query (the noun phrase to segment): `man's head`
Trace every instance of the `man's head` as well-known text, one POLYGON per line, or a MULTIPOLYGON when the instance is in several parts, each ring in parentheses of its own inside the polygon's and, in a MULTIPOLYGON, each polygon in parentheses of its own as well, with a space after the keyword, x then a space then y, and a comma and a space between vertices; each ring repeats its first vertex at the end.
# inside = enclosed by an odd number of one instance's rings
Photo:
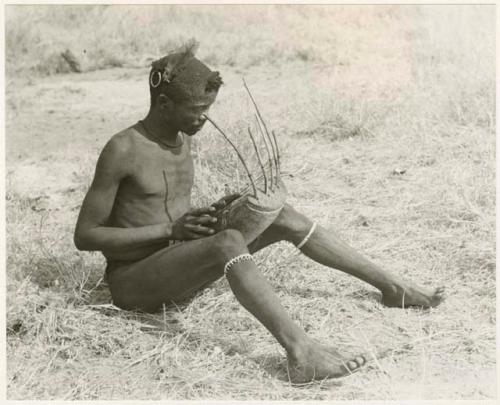
POLYGON ((168 125, 193 136, 201 127, 205 121, 203 115, 214 102, 222 82, 219 72, 212 71, 204 64, 194 56, 195 44, 189 44, 179 51, 170 54, 154 62, 149 76, 149 82, 151 98, 151 108, 159 112, 168 125))

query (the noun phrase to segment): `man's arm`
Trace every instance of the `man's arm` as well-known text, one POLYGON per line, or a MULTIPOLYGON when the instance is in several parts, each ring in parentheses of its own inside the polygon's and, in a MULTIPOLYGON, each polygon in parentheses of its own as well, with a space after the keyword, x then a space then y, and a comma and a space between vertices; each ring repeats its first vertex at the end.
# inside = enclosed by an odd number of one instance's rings
POLYGON ((121 137, 115 137, 108 142, 101 153, 96 166, 95 176, 83 202, 75 229, 74 242, 77 249, 90 251, 97 250, 103 251, 108 250, 124 249, 142 246, 169 239, 172 232, 172 224, 164 223, 134 228, 122 228, 106 226, 113 206, 120 181, 129 175, 128 168, 131 153, 130 145, 126 139, 121 137))

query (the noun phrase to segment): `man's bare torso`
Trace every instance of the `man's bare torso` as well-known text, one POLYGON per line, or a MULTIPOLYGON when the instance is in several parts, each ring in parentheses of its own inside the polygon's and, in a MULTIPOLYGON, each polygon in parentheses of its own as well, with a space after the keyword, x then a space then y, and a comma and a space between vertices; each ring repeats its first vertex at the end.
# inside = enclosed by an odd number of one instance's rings
MULTIPOLYGON (((130 228, 174 221, 190 209, 191 193, 194 176, 193 160, 190 151, 190 137, 182 135, 184 142, 181 147, 173 148, 161 146, 153 140, 149 139, 140 125, 135 125, 114 136, 120 137, 123 142, 128 142, 131 147, 131 160, 122 163, 127 166, 128 177, 121 180, 116 196, 109 220, 108 226, 130 228)), ((142 258, 164 247, 164 243, 131 249, 124 252, 103 252, 106 257, 122 260, 134 260, 142 258)))

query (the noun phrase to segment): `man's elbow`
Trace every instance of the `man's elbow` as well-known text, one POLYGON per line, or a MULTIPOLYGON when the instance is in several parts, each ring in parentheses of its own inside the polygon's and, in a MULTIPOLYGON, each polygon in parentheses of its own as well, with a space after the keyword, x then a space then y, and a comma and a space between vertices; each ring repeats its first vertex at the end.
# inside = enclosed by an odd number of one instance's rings
POLYGON ((84 242, 82 240, 81 236, 75 232, 73 239, 75 247, 79 250, 82 251, 86 250, 84 242))
POLYGON ((90 251, 92 250, 91 246, 88 241, 88 240, 82 232, 77 229, 74 234, 74 238, 73 239, 75 247, 80 251, 90 251))

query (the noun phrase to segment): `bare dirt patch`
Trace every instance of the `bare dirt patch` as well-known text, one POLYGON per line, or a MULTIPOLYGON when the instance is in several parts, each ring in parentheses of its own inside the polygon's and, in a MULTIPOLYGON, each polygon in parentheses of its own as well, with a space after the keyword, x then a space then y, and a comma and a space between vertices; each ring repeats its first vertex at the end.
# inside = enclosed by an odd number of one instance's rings
MULTIPOLYGON (((257 255, 257 261, 294 318, 314 337, 336 344, 341 352, 356 353, 362 348, 373 354, 368 366, 355 375, 294 389, 286 380, 283 352, 261 325, 239 306, 223 279, 201 293, 190 302, 151 316, 116 310, 102 281, 104 265, 101 255, 77 252, 72 243, 73 226, 100 150, 112 134, 144 117, 148 107, 147 68, 120 68, 26 80, 11 74, 7 82, 7 291, 8 399, 303 399, 490 399, 495 397, 495 196, 494 43, 485 24, 462 24, 470 15, 422 8, 379 14, 371 8, 351 14, 345 9, 339 14, 346 29, 337 49, 342 49, 349 33, 358 32, 347 53, 330 64, 307 56, 319 52, 317 46, 306 48, 312 37, 297 45, 299 58, 272 65, 261 51, 258 64, 238 64, 243 54, 234 53, 235 66, 220 65, 225 84, 211 114, 238 140, 250 111, 240 80, 243 73, 271 126, 277 130, 284 153, 283 165, 291 203, 390 270, 427 285, 445 285, 449 295, 440 307, 427 311, 389 309, 380 305, 377 291, 359 281, 311 262, 287 244, 278 244, 257 255), (379 40, 371 38, 375 23, 379 40), (448 27, 439 25, 446 16, 448 27)), ((232 189, 238 186, 228 148, 213 130, 206 128, 195 139, 197 173, 195 203, 202 205, 221 195, 227 182, 232 189)), ((488 23, 487 12, 474 9, 478 16, 488 23)), ((211 49, 217 62, 223 57, 211 49)))

